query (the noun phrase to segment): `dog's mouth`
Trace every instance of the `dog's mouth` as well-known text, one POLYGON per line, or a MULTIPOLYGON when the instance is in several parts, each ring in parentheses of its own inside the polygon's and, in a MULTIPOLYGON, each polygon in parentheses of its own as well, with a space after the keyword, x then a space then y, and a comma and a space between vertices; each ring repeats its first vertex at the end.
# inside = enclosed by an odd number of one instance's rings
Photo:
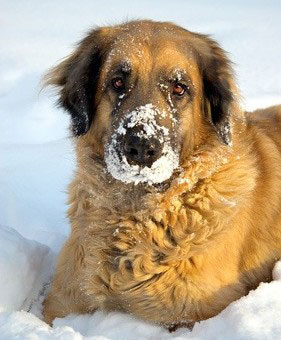
POLYGON ((140 183, 146 183, 150 185, 162 183, 170 178, 175 170, 179 165, 179 152, 177 147, 170 137, 169 129, 158 123, 156 118, 160 119, 165 117, 167 113, 161 111, 151 104, 147 104, 127 113, 119 123, 105 148, 105 161, 108 172, 116 179, 126 183, 133 183, 136 185, 140 183))

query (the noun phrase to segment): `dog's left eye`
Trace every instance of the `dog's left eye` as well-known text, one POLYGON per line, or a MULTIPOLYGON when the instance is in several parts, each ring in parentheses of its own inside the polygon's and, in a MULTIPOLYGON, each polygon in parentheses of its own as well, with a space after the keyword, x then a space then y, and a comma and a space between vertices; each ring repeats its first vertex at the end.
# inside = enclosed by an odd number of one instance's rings
POLYGON ((124 90, 125 89, 125 85, 124 81, 121 77, 117 77, 113 79, 112 80, 112 85, 115 90, 120 91, 124 90))
POLYGON ((186 86, 184 84, 178 83, 174 83, 172 89, 172 94, 175 95, 180 96, 184 95, 184 94, 186 91, 186 86))

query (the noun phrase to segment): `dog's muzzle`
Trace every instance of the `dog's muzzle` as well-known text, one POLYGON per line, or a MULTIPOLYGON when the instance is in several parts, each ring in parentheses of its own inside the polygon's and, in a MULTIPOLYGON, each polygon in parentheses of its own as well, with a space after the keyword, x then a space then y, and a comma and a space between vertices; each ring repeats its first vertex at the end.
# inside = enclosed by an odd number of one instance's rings
POLYGON ((165 118, 170 113, 162 112, 151 104, 147 104, 125 114, 121 121, 117 125, 114 132, 105 147, 105 161, 108 172, 116 179, 120 180, 126 183, 135 183, 133 184, 144 183, 153 184, 160 183, 170 178, 174 170, 179 164, 179 153, 177 147, 172 144, 169 129, 161 124, 161 118, 165 118))

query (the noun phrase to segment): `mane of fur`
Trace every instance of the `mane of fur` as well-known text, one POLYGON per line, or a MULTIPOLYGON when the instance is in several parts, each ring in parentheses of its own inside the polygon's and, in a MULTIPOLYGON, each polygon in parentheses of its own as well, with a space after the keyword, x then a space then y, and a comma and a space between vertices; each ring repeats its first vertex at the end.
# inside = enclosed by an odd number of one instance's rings
MULTIPOLYGON (((257 174, 253 170, 249 179, 249 169, 253 168, 254 159, 237 159, 230 149, 224 146, 217 147, 215 152, 205 146, 203 151, 199 150, 184 164, 180 178, 174 180, 165 192, 125 185, 115 180, 110 181, 102 163, 86 161, 88 155, 83 153, 83 164, 87 164, 78 174, 70 186, 70 202, 69 216, 72 223, 74 235, 76 224, 78 236, 83 238, 85 267, 84 280, 80 284, 82 290, 95 297, 91 308, 95 309, 97 303, 105 309, 110 309, 108 295, 110 291, 114 292, 113 304, 122 310, 125 297, 133 303, 135 294, 139 290, 143 290, 144 295, 151 294, 155 295, 153 281, 157 281, 161 277, 162 284, 157 283, 156 289, 179 289, 175 283, 181 276, 186 277, 194 265, 194 259, 212 245, 212 241, 218 236, 230 229, 231 220, 245 202, 254 189, 257 174)), ((194 315, 194 319, 201 318, 203 312, 182 306, 184 312, 178 313, 184 320, 184 315, 189 309, 189 315, 194 315)), ((188 287, 182 287, 182 293, 189 302, 193 299, 188 287)), ((179 309, 178 300, 173 308, 179 309)), ((214 312, 211 307, 210 315, 214 312)))

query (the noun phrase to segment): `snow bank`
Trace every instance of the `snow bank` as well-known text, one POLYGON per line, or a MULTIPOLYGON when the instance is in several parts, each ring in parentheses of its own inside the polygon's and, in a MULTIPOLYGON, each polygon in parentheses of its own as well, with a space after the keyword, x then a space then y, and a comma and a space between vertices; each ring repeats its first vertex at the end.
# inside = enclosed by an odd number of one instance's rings
POLYGON ((278 281, 274 281, 270 283, 262 283, 255 291, 251 291, 248 295, 233 303, 226 309, 216 317, 196 325, 193 330, 191 338, 218 339, 226 339, 230 340, 234 339, 245 340, 253 339, 258 340, 273 339, 277 339, 281 338, 281 293, 281 261, 275 266, 276 277, 280 277, 278 281))
POLYGON ((0 310, 12 311, 22 309, 28 310, 33 300, 39 297, 39 294, 43 287, 44 283, 49 282, 52 266, 52 257, 49 248, 34 241, 27 240, 14 230, 7 227, 0 227, 0 306, 0 310))
MULTIPOLYGON (((79 333, 75 332, 71 327, 65 327, 53 329, 46 324, 35 316, 29 313, 22 311, 21 312, 5 313, 0 313, 0 340, 14 340, 18 339, 25 340, 51 340, 55 339, 66 340, 81 340, 85 338, 79 333)), ((104 338, 99 337, 95 337, 91 340, 103 340, 104 338)))

